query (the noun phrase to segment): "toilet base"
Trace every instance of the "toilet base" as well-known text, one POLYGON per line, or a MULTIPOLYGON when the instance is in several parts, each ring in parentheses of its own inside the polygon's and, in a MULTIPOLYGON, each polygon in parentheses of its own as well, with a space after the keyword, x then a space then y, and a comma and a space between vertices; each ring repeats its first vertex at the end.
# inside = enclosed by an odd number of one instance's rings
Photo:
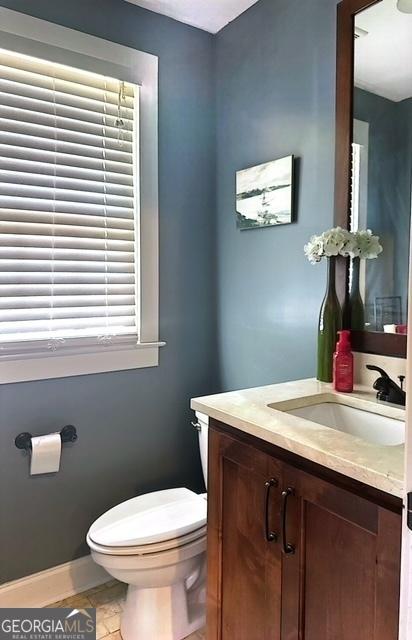
POLYGON ((129 584, 125 608, 121 620, 121 634, 123 640, 182 640, 205 625, 205 585, 199 583, 188 589, 184 580, 167 587, 144 589, 129 584))

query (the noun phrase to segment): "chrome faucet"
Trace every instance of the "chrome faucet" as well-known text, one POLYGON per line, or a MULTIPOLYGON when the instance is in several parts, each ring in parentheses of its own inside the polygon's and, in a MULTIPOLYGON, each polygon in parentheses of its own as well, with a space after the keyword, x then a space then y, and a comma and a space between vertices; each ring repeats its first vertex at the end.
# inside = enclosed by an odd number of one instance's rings
POLYGON ((372 365, 365 365, 368 370, 379 372, 380 376, 374 383, 373 387, 377 392, 377 399, 384 402, 405 406, 406 402, 406 394, 403 387, 405 376, 399 376, 400 385, 393 381, 385 371, 379 367, 372 365))

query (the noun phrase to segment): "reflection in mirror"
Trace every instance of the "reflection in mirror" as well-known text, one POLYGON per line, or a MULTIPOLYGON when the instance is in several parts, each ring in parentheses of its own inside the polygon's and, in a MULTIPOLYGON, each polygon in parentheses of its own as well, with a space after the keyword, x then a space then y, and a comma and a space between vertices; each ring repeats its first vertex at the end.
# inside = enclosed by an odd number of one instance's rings
MULTIPOLYGON (((360 292, 365 304, 365 330, 406 333, 410 225, 411 213, 412 141, 412 13, 405 13, 405 5, 397 0, 382 0, 356 15, 353 113, 354 117, 353 136, 351 200, 351 230, 370 229, 380 237, 384 252, 375 260, 361 260, 359 282, 360 292)), ((412 10, 412 1, 406 0, 412 10)), ((351 277, 353 281, 354 271, 352 266, 351 277)))

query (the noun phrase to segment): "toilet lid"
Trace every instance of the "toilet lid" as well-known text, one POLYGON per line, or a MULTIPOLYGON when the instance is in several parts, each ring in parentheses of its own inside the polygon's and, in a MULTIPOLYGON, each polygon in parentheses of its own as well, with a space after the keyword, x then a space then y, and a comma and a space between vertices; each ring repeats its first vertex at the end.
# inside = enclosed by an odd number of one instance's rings
POLYGON ((207 504, 206 498, 184 488, 166 490, 143 495, 130 499, 111 509, 96 520, 90 528, 88 536, 96 543, 108 547, 129 547, 156 543, 183 536, 205 526, 206 522, 207 504))

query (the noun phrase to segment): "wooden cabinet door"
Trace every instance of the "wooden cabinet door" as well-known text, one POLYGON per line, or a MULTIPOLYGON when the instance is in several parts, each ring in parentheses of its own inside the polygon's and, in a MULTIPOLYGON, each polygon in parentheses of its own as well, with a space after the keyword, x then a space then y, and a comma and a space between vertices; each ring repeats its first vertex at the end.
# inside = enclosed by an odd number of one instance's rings
POLYGON ((295 547, 295 553, 283 556, 282 583, 282 640, 398 640, 398 628, 401 527, 401 516, 316 477, 283 464, 283 487, 293 490, 294 494, 287 498, 286 525, 286 541, 295 547))
POLYGON ((280 545, 274 540, 268 542, 266 527, 266 501, 268 489, 268 532, 279 530, 280 487, 280 464, 271 456, 210 428, 209 436, 208 535, 208 573, 207 640, 280 640, 281 619, 281 566, 280 545), (271 479, 273 487, 265 486, 271 479))

